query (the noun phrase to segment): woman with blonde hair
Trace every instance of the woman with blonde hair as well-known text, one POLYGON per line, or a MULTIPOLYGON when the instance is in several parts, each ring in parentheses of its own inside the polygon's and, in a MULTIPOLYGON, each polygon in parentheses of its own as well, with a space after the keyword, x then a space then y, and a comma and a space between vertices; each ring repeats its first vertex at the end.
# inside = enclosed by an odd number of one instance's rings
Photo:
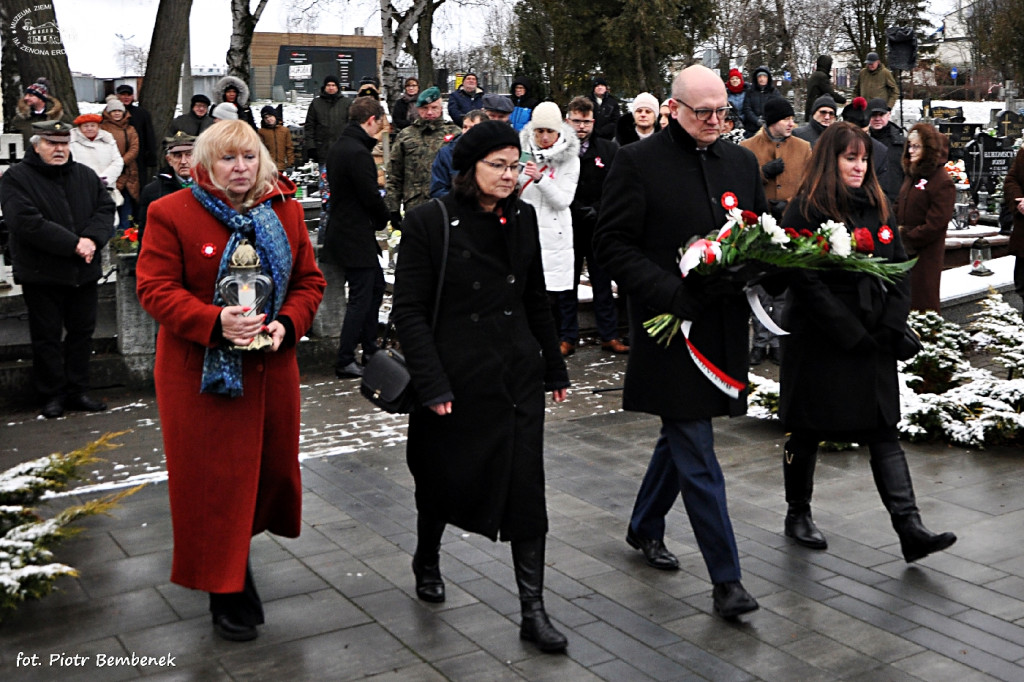
POLYGON ((243 641, 255 638, 264 614, 249 564, 250 537, 266 530, 289 538, 299 536, 301 516, 301 482, 298 461, 299 410, 300 404, 296 343, 310 327, 326 284, 317 267, 300 203, 292 200, 296 185, 281 175, 253 128, 243 120, 218 122, 197 139, 193 152, 193 185, 152 202, 148 210, 146 236, 137 267, 140 304, 160 323, 154 374, 165 448, 174 542, 172 583, 209 592, 214 631, 225 640, 243 641), (232 255, 247 244, 255 250, 261 272, 273 283, 265 300, 226 301, 218 283, 231 274, 232 255))

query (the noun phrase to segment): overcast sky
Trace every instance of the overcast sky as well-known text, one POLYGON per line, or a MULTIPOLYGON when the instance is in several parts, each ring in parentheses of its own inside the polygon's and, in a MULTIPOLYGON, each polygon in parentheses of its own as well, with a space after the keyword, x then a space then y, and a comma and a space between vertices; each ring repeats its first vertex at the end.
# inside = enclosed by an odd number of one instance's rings
MULTIPOLYGON (((72 70, 102 77, 116 77, 124 74, 117 54, 123 40, 147 48, 152 35, 158 0, 52 0, 72 70)), ((231 33, 230 0, 194 0, 191 18, 191 39, 193 66, 223 65, 231 33)), ((480 28, 477 24, 485 14, 479 10, 459 9, 454 5, 442 7, 443 14, 435 24, 435 43, 447 48, 466 47, 479 43, 480 28)), ((379 15, 374 9, 380 5, 374 0, 356 0, 345 5, 345 11, 321 15, 316 32, 328 34, 352 34, 356 27, 363 27, 367 35, 380 35, 379 15)), ((256 31, 281 32, 286 30, 285 0, 270 0, 257 26, 256 31)), ((929 16, 937 18, 954 6, 957 0, 929 0, 929 16)))

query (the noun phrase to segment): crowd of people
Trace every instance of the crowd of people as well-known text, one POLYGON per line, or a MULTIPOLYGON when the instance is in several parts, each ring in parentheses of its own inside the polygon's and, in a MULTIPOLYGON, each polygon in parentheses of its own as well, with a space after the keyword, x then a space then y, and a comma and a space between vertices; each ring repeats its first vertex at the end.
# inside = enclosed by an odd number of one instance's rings
MULTIPOLYGON (((565 107, 533 97, 533 83, 516 78, 509 96, 486 92, 477 74, 467 73, 444 105, 441 90, 408 77, 387 118, 376 78, 364 78, 352 99, 329 74, 305 114, 303 147, 298 151, 278 107, 263 106, 257 127, 245 82, 225 76, 210 97, 196 94, 163 137, 163 163, 158 173, 154 127, 126 84, 96 113, 70 120, 44 80, 29 85, 18 109, 27 155, 0 180, 0 203, 11 234, 14 269, 29 308, 34 380, 46 418, 107 407, 88 395, 88 348, 95 323, 99 252, 120 225, 137 224, 142 245, 137 268, 139 302, 160 323, 154 376, 164 435, 174 535, 173 583, 208 592, 214 629, 225 640, 255 638, 264 615, 249 557, 250 537, 265 530, 293 538, 299 531, 301 492, 298 463, 299 388, 295 344, 310 327, 326 286, 348 291, 334 372, 339 379, 358 378, 379 347, 378 316, 385 288, 377 234, 388 225, 402 232, 391 317, 420 403, 409 419, 408 463, 415 482, 417 542, 411 566, 417 597, 432 603, 446 600, 439 551, 447 525, 509 543, 521 604, 520 636, 546 652, 564 651, 569 641, 550 621, 542 597, 547 518, 543 466, 544 393, 565 401, 571 381, 566 362, 580 344, 578 286, 586 266, 601 349, 629 356, 622 399, 625 409, 658 415, 662 425, 623 535, 651 568, 680 568, 664 540, 666 516, 681 495, 711 581, 714 612, 730 620, 759 608, 744 586, 711 419, 745 414, 747 393, 726 394, 704 376, 684 344, 661 345, 642 331, 645 319, 667 312, 687 321, 687 337, 717 367, 736 377, 766 359, 781 365, 781 417, 790 433, 783 458, 786 536, 811 549, 828 548, 810 510, 817 445, 825 439, 868 443, 874 479, 908 563, 949 547, 957 538, 923 527, 896 429, 899 413, 896 367, 910 309, 938 309, 938 273, 955 191, 943 169, 949 145, 932 124, 918 123, 907 134, 891 119, 892 75, 871 52, 848 103, 830 83, 831 58, 820 57, 809 85, 802 126, 766 66, 725 76, 695 65, 677 74, 666 99, 638 92, 625 109, 600 75, 565 107), (679 276, 678 247, 725 224, 730 196, 741 207, 799 230, 832 220, 870 231, 879 257, 894 262, 919 257, 910 278, 892 285, 865 274, 802 271, 766 279, 756 288, 760 305, 789 335, 781 339, 755 319, 752 345, 743 281, 679 276), (318 163, 321 207, 318 257, 286 170, 303 161, 318 163), (616 289, 626 299, 629 334, 620 325, 616 289), (388 166, 381 170, 380 145, 391 134, 388 166)), ((1005 188, 1024 216, 1020 157, 1005 188)))

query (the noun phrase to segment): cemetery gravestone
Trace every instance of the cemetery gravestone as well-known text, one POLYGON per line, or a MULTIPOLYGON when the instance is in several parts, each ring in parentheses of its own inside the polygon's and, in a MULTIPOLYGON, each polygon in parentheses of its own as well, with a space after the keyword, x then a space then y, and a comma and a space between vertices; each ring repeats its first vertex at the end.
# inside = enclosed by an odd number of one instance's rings
POLYGON ((938 122, 937 127, 940 132, 948 136, 950 148, 949 151, 949 159, 954 161, 965 159, 965 146, 973 139, 975 135, 981 128, 980 124, 956 123, 938 122))
POLYGON ((958 119, 962 121, 964 116, 963 108, 961 107, 932 106, 931 109, 931 116, 936 119, 958 119))
POLYGON ((986 134, 981 134, 965 146, 965 163, 971 184, 971 190, 977 200, 977 193, 980 189, 992 194, 996 187, 1012 166, 1016 153, 1012 146, 1016 137, 992 137, 986 134))
POLYGON ((1024 117, 1013 111, 1002 111, 995 118, 995 123, 997 130, 997 135, 1004 137, 1013 138, 1019 137, 1024 131, 1024 117))

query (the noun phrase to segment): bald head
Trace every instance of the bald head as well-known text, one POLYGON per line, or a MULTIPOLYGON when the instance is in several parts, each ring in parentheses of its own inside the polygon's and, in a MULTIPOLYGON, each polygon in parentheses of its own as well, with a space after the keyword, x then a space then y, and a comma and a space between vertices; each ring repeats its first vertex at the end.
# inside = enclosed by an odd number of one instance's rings
POLYGON ((701 65, 693 65, 681 71, 674 80, 672 86, 672 99, 669 104, 672 117, 676 119, 686 132, 697 141, 698 146, 705 147, 718 140, 724 116, 717 114, 718 109, 728 106, 727 92, 724 83, 717 73, 701 65), (694 110, 716 110, 703 122, 694 110))

